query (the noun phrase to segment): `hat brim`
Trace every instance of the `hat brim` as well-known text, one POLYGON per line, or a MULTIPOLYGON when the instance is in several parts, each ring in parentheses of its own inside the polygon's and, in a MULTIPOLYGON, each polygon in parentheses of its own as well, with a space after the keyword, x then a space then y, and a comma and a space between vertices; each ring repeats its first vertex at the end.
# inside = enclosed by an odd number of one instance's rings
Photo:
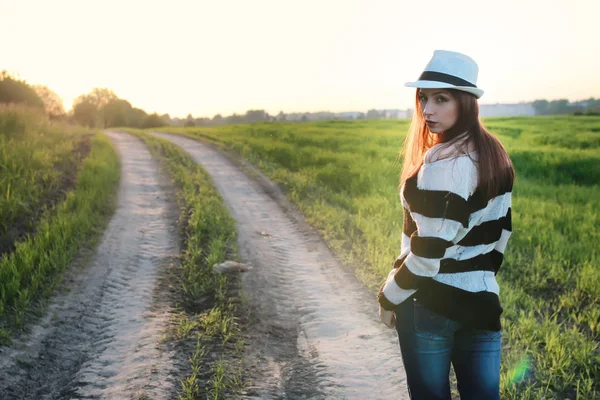
POLYGON ((433 89, 437 88, 442 89, 452 89, 464 91, 470 93, 474 95, 479 99, 484 93, 482 89, 466 86, 457 86, 447 83, 435 81, 420 80, 418 81, 405 83, 405 87, 411 87, 429 89, 433 89))

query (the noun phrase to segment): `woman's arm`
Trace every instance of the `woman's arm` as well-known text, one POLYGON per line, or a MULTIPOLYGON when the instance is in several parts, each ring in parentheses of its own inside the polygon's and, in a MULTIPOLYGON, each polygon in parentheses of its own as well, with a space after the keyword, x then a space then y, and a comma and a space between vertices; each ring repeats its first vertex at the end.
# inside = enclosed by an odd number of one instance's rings
MULTIPOLYGON (((437 165, 427 163, 417 177, 407 180, 404 190, 404 195, 412 219, 416 228, 410 237, 410 244, 408 254, 397 259, 393 269, 389 274, 379 296, 379 301, 383 308, 388 310, 392 309, 416 292, 421 281, 433 278, 439 272, 440 262, 444 257, 447 248, 451 246, 460 228, 468 226, 470 211, 468 200, 477 185, 476 167, 468 157, 461 157, 453 160, 445 160, 437 165)), ((405 226, 408 221, 405 216, 405 226)))

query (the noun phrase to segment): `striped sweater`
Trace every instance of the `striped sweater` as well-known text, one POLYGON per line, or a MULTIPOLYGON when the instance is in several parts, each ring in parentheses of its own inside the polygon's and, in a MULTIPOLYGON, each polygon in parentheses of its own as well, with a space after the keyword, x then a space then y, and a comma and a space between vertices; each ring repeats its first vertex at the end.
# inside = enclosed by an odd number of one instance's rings
POLYGON ((504 251, 511 233, 511 200, 512 182, 506 184, 497 196, 487 201, 477 187, 476 152, 430 162, 426 154, 425 162, 417 173, 406 181, 401 190, 401 198, 404 209, 404 220, 400 255, 396 260, 379 295, 379 302, 384 309, 394 310, 396 306, 412 296, 431 310, 463 324, 477 329, 500 330, 500 316, 502 309, 499 300, 499 288, 495 276, 502 262, 504 251))

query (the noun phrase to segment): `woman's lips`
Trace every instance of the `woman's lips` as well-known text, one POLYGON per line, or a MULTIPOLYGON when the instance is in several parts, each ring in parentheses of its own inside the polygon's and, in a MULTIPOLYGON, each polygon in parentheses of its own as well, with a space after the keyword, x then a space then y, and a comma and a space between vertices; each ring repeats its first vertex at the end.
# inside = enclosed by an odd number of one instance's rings
POLYGON ((436 122, 426 121, 426 124, 430 127, 432 127, 436 125, 438 123, 436 122))

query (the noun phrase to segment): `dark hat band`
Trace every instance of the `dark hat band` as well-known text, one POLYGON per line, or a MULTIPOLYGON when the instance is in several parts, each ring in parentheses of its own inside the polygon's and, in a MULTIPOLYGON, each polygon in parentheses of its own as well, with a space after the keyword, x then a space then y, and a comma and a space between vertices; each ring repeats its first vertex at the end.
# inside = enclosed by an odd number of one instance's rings
POLYGON ((477 88, 475 87, 477 86, 461 78, 451 75, 443 73, 431 71, 424 71, 419 78, 419 80, 434 81, 447 83, 456 86, 465 86, 477 88))

